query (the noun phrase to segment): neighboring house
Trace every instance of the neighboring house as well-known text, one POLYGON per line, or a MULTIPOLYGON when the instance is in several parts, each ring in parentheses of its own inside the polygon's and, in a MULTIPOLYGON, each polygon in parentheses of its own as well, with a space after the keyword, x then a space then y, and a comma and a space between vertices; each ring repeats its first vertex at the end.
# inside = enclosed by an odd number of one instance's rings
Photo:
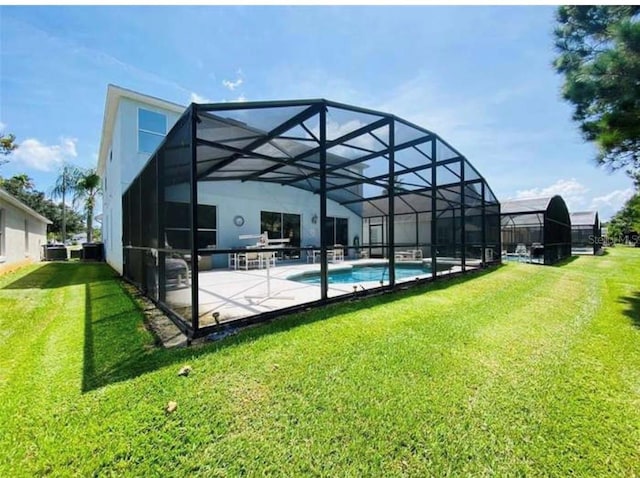
MULTIPOLYGON (((182 106, 109 84, 107 94, 97 173, 102 177, 103 198, 102 239, 105 246, 106 261, 121 274, 123 273, 123 257, 122 196, 186 108, 182 106)), ((208 218, 206 226, 198 229, 203 242, 202 247, 231 248, 250 244, 239 239, 240 235, 259 234, 267 230, 270 238, 290 238, 292 246, 318 246, 321 224, 317 223, 318 196, 308 191, 295 188, 283 188, 279 185, 256 182, 246 182, 240 187, 236 184, 209 183, 199 184, 198 194, 202 216, 208 218), (229 225, 219 229, 219 224, 229 225)), ((362 218, 350 209, 330 200, 327 206, 328 215, 333 219, 331 243, 349 245, 361 240, 362 218)), ((188 216, 188 204, 180 199, 187 193, 180 187, 176 187, 167 209, 167 217, 178 222, 188 216)), ((180 249, 187 231, 177 226, 165 240, 166 245, 180 249)), ((220 256, 215 264, 201 264, 199 268, 224 267, 227 263, 220 256)), ((242 125, 234 122, 234 127, 242 129, 242 125)), ((362 171, 363 166, 358 165, 353 168, 362 171)))
POLYGON ((47 225, 52 224, 50 220, 34 211, 9 193, 0 188, 0 273, 34 261, 40 261, 42 248, 46 241, 47 225))

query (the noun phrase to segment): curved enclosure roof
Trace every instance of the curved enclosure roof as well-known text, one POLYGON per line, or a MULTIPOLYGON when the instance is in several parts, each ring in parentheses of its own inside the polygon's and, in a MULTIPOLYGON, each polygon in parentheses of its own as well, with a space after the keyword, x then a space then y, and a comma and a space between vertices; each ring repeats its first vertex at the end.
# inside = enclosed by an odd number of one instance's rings
POLYGON ((506 201, 501 203, 501 216, 512 216, 512 219, 515 224, 526 222, 528 217, 533 217, 537 215, 542 215, 547 219, 566 225, 571 225, 571 221, 566 203, 561 196, 557 195, 551 197, 533 198, 520 200, 506 201))
MULTIPOLYGON (((432 183, 436 185, 436 210, 464 205, 472 207, 483 203, 498 204, 497 199, 482 177, 463 155, 436 134, 393 115, 324 100, 305 100, 210 104, 192 104, 168 135, 165 144, 180 135, 191 115, 195 118, 195 145, 196 180, 201 181, 252 181, 269 182, 319 193, 324 186, 327 197, 363 216, 389 214, 389 192, 393 186, 396 214, 430 211, 432 183), (466 184, 463 195, 461 184, 466 184), (321 184, 324 176, 326 184, 321 184)), ((174 165, 168 181, 173 184, 190 181, 190 165, 183 160, 185 151, 178 148, 166 148, 165 155, 174 165)), ((188 146, 189 137, 178 143, 188 146)))
POLYGON ((583 212, 574 212, 570 214, 571 222, 572 226, 598 226, 599 224, 597 211, 587 211, 583 212))
POLYGON ((552 197, 543 197, 539 198, 531 198, 518 200, 504 201, 501 202, 501 214, 515 214, 539 212, 545 212, 550 204, 552 197))

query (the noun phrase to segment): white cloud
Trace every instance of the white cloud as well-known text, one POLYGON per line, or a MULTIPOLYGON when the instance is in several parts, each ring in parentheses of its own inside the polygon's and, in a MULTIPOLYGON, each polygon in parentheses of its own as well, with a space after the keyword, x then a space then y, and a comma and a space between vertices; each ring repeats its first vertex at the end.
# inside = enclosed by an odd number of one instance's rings
POLYGON ((243 102, 247 101, 247 99, 244 94, 242 94, 236 98, 235 101, 239 102, 243 102))
POLYGON ((16 160, 29 168, 41 171, 51 171, 62 164, 66 160, 77 157, 77 152, 76 147, 77 139, 73 138, 61 138, 59 144, 55 145, 47 145, 34 138, 28 138, 20 143, 19 146, 12 155, 12 161, 16 160))
POLYGON ((0 133, 4 131, 7 125, 4 123, 0 121, 0 133))
POLYGON ((580 196, 588 191, 586 187, 573 178, 569 179, 560 179, 550 186, 543 188, 533 188, 526 190, 521 190, 517 192, 517 198, 521 199, 537 197, 551 196, 557 194, 569 196, 573 196, 580 195, 580 196))
POLYGON ((634 192, 634 188, 628 188, 624 189, 616 190, 608 194, 592 198, 591 208, 595 209, 608 208, 614 211, 618 210, 623 206, 625 202, 633 196, 634 192))
POLYGON ((237 88, 243 84, 243 79, 240 77, 233 81, 227 80, 226 79, 222 81, 222 85, 224 86, 231 91, 233 91, 237 88))
POLYGON ((550 186, 541 188, 533 188, 525 190, 521 190, 517 191, 515 199, 524 199, 542 197, 547 197, 555 195, 560 195, 567 204, 570 211, 576 211, 585 208, 585 194, 590 190, 572 177, 571 179, 560 179, 550 186))
POLYGON ((190 92, 190 98, 189 102, 192 103, 212 103, 213 101, 206 97, 200 95, 194 92, 190 92))

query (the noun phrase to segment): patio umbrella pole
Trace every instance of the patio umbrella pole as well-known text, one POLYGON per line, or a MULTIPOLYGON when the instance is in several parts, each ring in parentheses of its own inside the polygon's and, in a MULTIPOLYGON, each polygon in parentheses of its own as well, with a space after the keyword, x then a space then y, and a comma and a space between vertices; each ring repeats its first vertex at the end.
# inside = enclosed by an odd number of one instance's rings
POLYGON ((292 296, 280 296, 271 294, 270 277, 270 264, 271 260, 268 257, 266 266, 267 286, 267 292, 266 296, 245 296, 246 299, 251 300, 259 299, 259 300, 263 301, 271 299, 286 300, 293 300, 296 298, 292 296))
MULTIPOLYGON (((286 300, 293 300, 296 298, 292 296, 279 296, 271 294, 271 282, 270 271, 271 257, 267 257, 266 266, 267 288, 267 292, 266 296, 245 296, 246 299, 251 300, 259 299, 259 300, 263 301, 271 299, 286 300)), ((268 234, 266 231, 262 234, 258 235, 242 235, 238 237, 241 239, 250 239, 255 238, 259 239, 259 244, 266 245, 268 246, 269 242, 289 242, 289 239, 271 240, 268 238, 268 234)), ((260 252, 261 257, 264 253, 260 252)))

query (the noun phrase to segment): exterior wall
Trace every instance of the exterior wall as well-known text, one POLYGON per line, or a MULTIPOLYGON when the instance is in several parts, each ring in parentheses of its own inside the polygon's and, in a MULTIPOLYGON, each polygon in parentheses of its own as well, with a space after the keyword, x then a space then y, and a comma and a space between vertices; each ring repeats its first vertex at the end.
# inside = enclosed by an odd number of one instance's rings
MULTIPOLYGON (((313 224, 312 217, 320 212, 319 196, 305 190, 268 183, 231 181, 227 182, 201 182, 198 186, 198 203, 217 206, 217 249, 223 249, 248 246, 256 242, 249 240, 240 240, 239 235, 260 234, 261 211, 269 211, 296 214, 301 215, 301 246, 320 246, 320 220, 313 224), (242 227, 235 226, 233 219, 236 215, 241 215, 245 221, 242 227)), ((347 208, 328 199, 327 204, 327 216, 348 218, 349 244, 344 245, 352 246, 356 235, 362 243, 362 219, 347 208)), ((167 199, 178 202, 188 200, 188 190, 186 185, 172 187, 167 193, 167 199)), ((215 263, 215 267, 223 267, 226 257, 219 257, 215 263)))
MULTIPOLYGON (((240 234, 260 234, 260 211, 270 211, 297 214, 301 215, 301 246, 315 246, 320 244, 320 220, 314 225, 311 220, 314 214, 319 215, 319 196, 303 190, 262 183, 214 182, 199 184, 199 203, 217 206, 218 249, 249 245, 250 241, 237 239, 240 234), (233 218, 237 215, 244 216, 245 222, 241 228, 234 225, 233 218)), ((177 113, 123 97, 118 105, 110 148, 111 154, 106 160, 103 181, 103 213, 102 234, 107 262, 122 275, 123 269, 122 234, 122 195, 148 161, 150 154, 138 152, 138 107, 167 115, 167 133, 180 117, 177 113)), ((331 216, 349 219, 349 246, 357 235, 362 243, 362 219, 348 209, 329 200, 326 213, 331 216)), ((189 197, 185 186, 183 192, 177 186, 174 200, 179 201, 180 196, 189 197)), ((219 257, 215 265, 222 267, 223 258, 219 257)))
POLYGON ((167 133, 181 115, 172 111, 166 110, 126 98, 122 98, 118 106, 110 149, 111 157, 106 159, 105 173, 103 179, 103 213, 102 234, 107 262, 119 273, 123 273, 122 264, 122 194, 142 169, 149 158, 151 154, 138 152, 138 107, 166 115, 167 119, 167 133))
POLYGON ((41 251, 42 247, 46 242, 46 224, 18 208, 0 199, 0 210, 2 210, 0 221, 0 228, 3 228, 2 241, 3 241, 2 254, 0 258, 0 267, 5 268, 12 264, 36 261, 41 260, 41 251))

